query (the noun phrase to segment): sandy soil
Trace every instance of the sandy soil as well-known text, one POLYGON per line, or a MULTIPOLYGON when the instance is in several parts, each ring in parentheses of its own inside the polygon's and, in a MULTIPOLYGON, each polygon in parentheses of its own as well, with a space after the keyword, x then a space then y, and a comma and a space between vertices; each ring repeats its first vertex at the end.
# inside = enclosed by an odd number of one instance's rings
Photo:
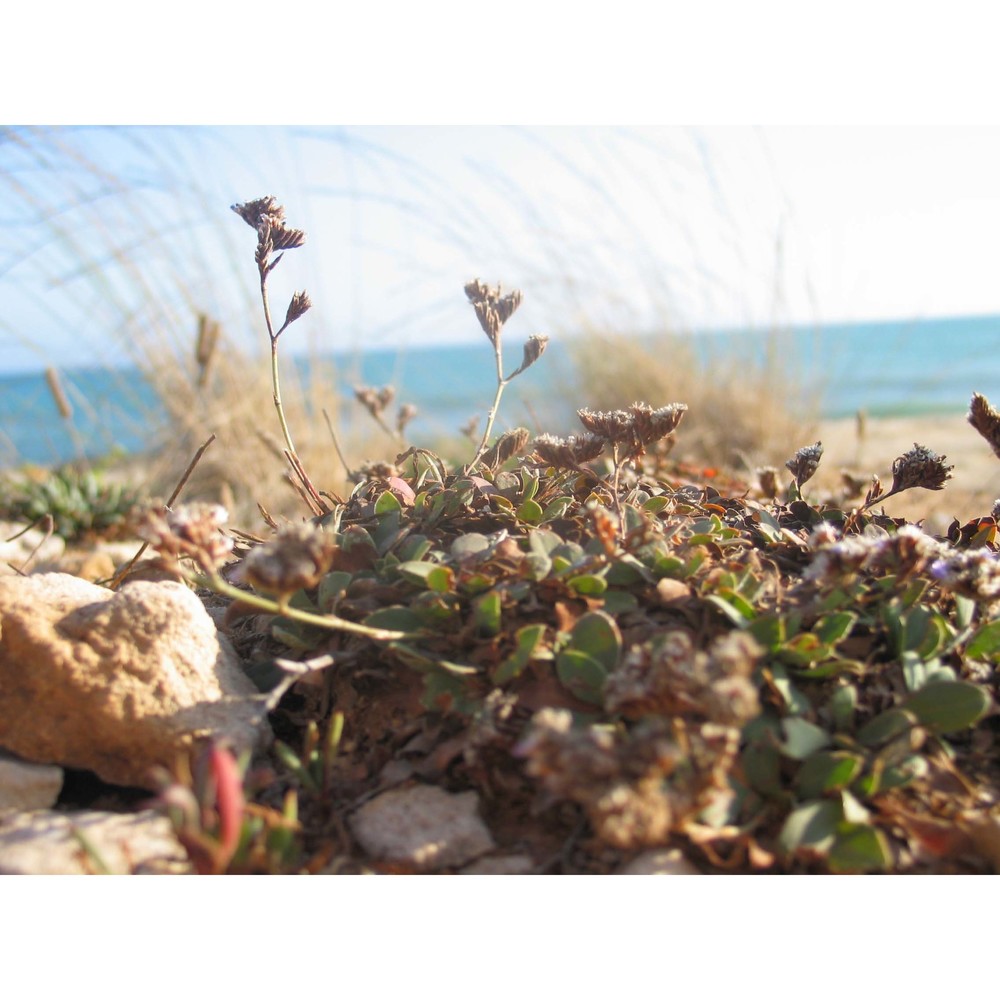
POLYGON ((825 449, 822 470, 825 484, 834 481, 841 467, 867 477, 878 474, 886 490, 892 481, 892 461, 917 443, 947 457, 948 465, 954 465, 953 476, 943 491, 911 490, 887 501, 885 508, 887 514, 925 520, 926 528, 936 532, 944 530, 954 517, 964 521, 989 514, 994 500, 1000 497, 1000 463, 988 445, 968 423, 965 415, 943 415, 899 418, 868 418, 861 429, 854 418, 821 422, 819 436, 825 449))

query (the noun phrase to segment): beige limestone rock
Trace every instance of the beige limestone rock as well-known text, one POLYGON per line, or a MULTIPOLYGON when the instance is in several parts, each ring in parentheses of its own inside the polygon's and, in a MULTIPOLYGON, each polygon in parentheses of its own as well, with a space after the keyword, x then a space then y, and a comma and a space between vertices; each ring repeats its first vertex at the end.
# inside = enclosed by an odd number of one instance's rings
POLYGON ((474 791, 452 794, 434 786, 417 785, 385 792, 361 807, 350 819, 351 830, 370 858, 404 863, 422 871, 461 866, 495 848, 491 834, 478 813, 478 797, 474 791))
POLYGON ((47 810, 0 816, 0 874, 182 874, 190 871, 186 853, 175 837, 168 819, 150 811, 128 814, 85 811, 65 814, 47 810))
POLYGON ((197 742, 209 738, 227 742, 235 751, 262 743, 270 737, 263 699, 241 669, 228 640, 221 636, 196 596, 180 583, 129 582, 116 593, 64 574, 41 574, 30 577, 0 577, 0 745, 28 760, 91 770, 108 782, 155 788, 150 769, 171 765, 197 742))
POLYGON ((55 804, 61 790, 64 776, 62 769, 55 766, 27 762, 0 750, 0 812, 11 810, 27 811, 37 809, 46 809, 55 804))

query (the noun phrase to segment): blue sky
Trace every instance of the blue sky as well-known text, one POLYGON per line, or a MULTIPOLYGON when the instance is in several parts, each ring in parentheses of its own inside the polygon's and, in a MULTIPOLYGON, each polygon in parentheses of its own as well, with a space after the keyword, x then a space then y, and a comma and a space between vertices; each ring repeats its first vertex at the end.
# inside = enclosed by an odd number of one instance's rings
POLYGON ((273 192, 310 239, 305 248, 289 254, 273 279, 277 299, 307 287, 316 306, 297 334, 301 346, 350 349, 477 338, 461 289, 472 276, 523 288, 523 314, 532 328, 568 337, 599 325, 626 329, 780 325, 1000 312, 995 243, 1000 227, 1000 127, 524 127, 476 126, 274 127, 9 130, 0 143, 0 170, 7 237, 0 261, 0 288, 6 305, 0 327, 0 369, 111 360, 151 328, 185 344, 199 310, 220 318, 233 335, 255 342, 253 234, 228 208, 230 203, 273 192))

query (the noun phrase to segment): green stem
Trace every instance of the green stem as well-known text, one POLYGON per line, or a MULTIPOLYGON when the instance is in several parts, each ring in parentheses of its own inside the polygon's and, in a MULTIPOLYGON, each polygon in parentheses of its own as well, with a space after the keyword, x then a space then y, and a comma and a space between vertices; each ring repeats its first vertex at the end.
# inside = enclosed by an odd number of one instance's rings
POLYGON ((206 576, 191 574, 191 580, 198 585, 206 587, 219 594, 253 607, 276 614, 280 614, 300 622, 333 631, 340 631, 363 636, 375 641, 386 642, 415 637, 413 633, 369 627, 359 623, 352 622, 334 615, 316 615, 258 595, 253 593, 241 590, 225 581, 217 572, 206 576))
POLYGON ((502 372, 502 352, 499 337, 495 346, 495 354, 497 374, 497 388, 487 421, 483 436, 473 459, 466 471, 471 473, 486 451, 503 392, 510 379, 504 379, 502 372))
POLYGON ((287 449, 297 459, 297 455, 284 414, 280 391, 277 344, 284 327, 276 333, 274 332, 266 286, 267 270, 262 268, 260 274, 260 287, 265 320, 271 345, 271 369, 273 393, 273 399, 287 449))

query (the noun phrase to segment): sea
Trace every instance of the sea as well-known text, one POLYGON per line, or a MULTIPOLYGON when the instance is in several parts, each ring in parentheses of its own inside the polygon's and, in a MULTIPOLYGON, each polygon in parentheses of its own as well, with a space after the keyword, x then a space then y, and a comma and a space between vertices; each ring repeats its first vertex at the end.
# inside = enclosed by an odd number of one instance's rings
MULTIPOLYGON (((723 330, 689 335, 709 371, 713 359, 765 357, 778 351, 787 359, 797 398, 808 397, 827 418, 851 417, 862 411, 873 417, 963 413, 975 391, 1000 404, 1000 315, 849 323, 768 331, 723 330)), ((0 470, 29 464, 54 465, 80 458, 146 451, 164 432, 165 415, 152 389, 134 369, 82 368, 59 369, 59 376, 73 415, 61 415, 42 371, 3 375, 0 357, 0 470)), ((420 413, 408 431, 411 440, 430 444, 444 436, 452 436, 475 415, 487 410, 496 383, 491 347, 484 339, 469 343, 375 350, 332 357, 345 399, 350 400, 352 385, 395 385, 398 400, 415 404, 420 413)), ((573 432, 572 406, 586 405, 585 388, 575 385, 571 360, 573 340, 553 341, 544 357, 509 386, 500 413, 535 429, 573 432)), ((304 366, 310 362, 299 357, 294 363, 304 366)))

